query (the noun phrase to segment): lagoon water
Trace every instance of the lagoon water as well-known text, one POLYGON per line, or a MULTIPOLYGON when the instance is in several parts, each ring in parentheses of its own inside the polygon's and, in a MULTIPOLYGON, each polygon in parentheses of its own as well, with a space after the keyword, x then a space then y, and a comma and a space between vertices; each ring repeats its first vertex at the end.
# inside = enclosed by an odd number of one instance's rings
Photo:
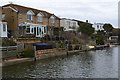
POLYGON ((31 62, 25 63, 9 66, 5 67, 3 67, 3 78, 118 78, 118 49, 120 49, 120 46, 116 46, 118 47, 107 48, 103 50, 90 51, 88 52, 78 53, 73 55, 57 57, 46 59, 41 60, 34 62, 35 61, 31 62))

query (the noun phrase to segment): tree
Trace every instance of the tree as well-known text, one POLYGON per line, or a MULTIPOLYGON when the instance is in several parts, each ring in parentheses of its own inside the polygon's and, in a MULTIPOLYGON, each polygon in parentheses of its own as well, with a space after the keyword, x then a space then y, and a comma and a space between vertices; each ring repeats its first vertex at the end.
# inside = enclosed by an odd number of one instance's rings
POLYGON ((106 37, 106 41, 109 37, 109 35, 110 37, 113 29, 113 26, 110 24, 104 24, 103 27, 106 32, 105 37, 106 35, 105 39, 106 37))
POLYGON ((89 36, 91 36, 94 32, 95 31, 91 24, 87 23, 84 23, 80 24, 80 25, 78 29, 78 32, 81 32, 89 36))
POLYGON ((111 32, 113 28, 114 27, 110 24, 104 24, 103 27, 106 32, 111 32))

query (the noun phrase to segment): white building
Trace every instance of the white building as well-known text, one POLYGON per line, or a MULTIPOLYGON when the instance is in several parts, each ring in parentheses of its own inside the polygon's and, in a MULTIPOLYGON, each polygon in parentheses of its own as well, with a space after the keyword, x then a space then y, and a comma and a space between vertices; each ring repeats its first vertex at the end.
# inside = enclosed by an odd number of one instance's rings
POLYGON ((96 29, 95 30, 95 31, 99 31, 100 29, 100 31, 104 30, 103 26, 105 25, 102 23, 95 23, 91 26, 96 29))
POLYGON ((0 37, 7 37, 7 23, 5 22, 0 22, 0 37))
POLYGON ((60 26, 63 27, 64 27, 64 31, 76 31, 79 26, 77 21, 76 21, 69 19, 62 18, 60 21, 60 26))

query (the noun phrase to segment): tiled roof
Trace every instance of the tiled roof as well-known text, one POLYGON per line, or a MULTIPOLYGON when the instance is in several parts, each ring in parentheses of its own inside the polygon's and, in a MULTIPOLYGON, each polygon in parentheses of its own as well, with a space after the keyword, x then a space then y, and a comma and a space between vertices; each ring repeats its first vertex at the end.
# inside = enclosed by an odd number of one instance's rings
POLYGON ((10 6, 16 10, 20 13, 26 13, 30 10, 32 10, 36 15, 40 12, 45 15, 45 16, 49 17, 53 15, 58 18, 60 17, 55 16, 55 15, 50 13, 46 11, 36 9, 32 8, 19 5, 15 4, 8 4, 1 7, 5 7, 10 6), (47 14, 48 15, 46 15, 46 14, 47 14))

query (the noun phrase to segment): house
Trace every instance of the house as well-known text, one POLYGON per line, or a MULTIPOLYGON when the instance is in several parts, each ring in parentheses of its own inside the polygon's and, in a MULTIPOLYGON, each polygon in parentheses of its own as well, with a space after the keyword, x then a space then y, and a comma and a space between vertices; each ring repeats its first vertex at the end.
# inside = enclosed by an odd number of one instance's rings
POLYGON ((2 6, 3 8, 3 14, 5 18, 4 21, 6 21, 8 24, 8 32, 12 35, 9 35, 15 37, 15 38, 24 36, 33 37, 44 37, 45 34, 47 34, 51 36, 54 36, 57 31, 57 35, 59 34, 58 32, 60 31, 58 31, 60 28, 60 18, 59 18, 55 15, 45 11, 32 8, 19 5, 15 4, 9 4, 2 6))
POLYGON ((7 37, 7 23, 6 22, 2 22, 2 7, 0 7, 0 37, 7 37))
POLYGON ((111 36, 110 35, 109 40, 118 40, 118 36, 111 36))
POLYGON ((64 31, 77 31, 77 29, 79 26, 77 21, 70 19, 62 18, 60 21, 60 26, 64 27, 64 31))
POLYGON ((104 30, 103 26, 105 25, 102 23, 95 23, 91 26, 96 29, 94 30, 96 31, 100 31, 104 30))

